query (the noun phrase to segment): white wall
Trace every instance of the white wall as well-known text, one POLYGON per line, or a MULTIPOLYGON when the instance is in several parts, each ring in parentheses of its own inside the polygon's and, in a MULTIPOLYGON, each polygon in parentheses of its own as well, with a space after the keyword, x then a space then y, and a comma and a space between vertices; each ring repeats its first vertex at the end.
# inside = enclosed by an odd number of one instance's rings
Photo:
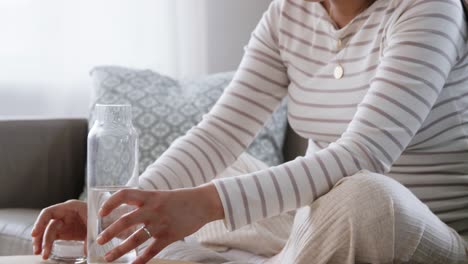
POLYGON ((272 0, 207 0, 208 4, 207 7, 206 22, 208 37, 207 49, 209 52, 209 57, 207 65, 207 71, 212 72, 223 71, 235 69, 238 65, 242 56, 244 47, 247 43, 253 30, 271 1, 272 0))
POLYGON ((0 118, 13 118, 32 117, 36 118, 65 117, 87 117, 91 93, 91 85, 88 73, 93 66, 107 64, 116 64, 133 67, 152 69, 175 77, 197 76, 208 73, 235 69, 241 57, 243 47, 247 42, 250 34, 270 0, 198 0, 194 1, 178 0, 82 0, 78 1, 66 0, 0 0, 0 31, 2 35, 0 43, 0 118))
POLYGON ((86 0, 75 1, 67 0, 1 0, 0 5, 0 30, 3 34, 0 47, 0 116, 78 117, 87 116, 91 87, 88 71, 95 65, 108 64, 119 64, 137 67, 146 67, 169 72, 173 69, 170 58, 165 56, 171 54, 172 45, 164 38, 159 37, 165 33, 164 25, 168 22, 169 13, 161 10, 169 10, 168 1, 138 0, 102 0, 98 1, 86 0))

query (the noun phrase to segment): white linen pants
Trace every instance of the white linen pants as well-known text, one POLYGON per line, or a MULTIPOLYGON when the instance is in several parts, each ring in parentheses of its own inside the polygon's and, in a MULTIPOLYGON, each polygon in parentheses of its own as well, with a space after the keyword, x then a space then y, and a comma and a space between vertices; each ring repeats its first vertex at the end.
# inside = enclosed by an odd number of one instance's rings
POLYGON ((466 241, 454 230, 445 224, 405 187, 389 177, 378 174, 363 171, 353 176, 345 178, 338 182, 331 191, 310 205, 299 209, 296 214, 290 235, 285 246, 278 255, 271 259, 266 263, 293 263, 297 264, 308 263, 418 263, 433 264, 468 263, 468 247, 466 241))
MULTIPOLYGON (((269 257, 267 264, 280 264, 363 263, 414 263, 435 264, 468 263, 468 243, 454 230, 445 224, 434 214, 408 189, 390 177, 362 170, 354 176, 344 178, 336 184, 332 190, 308 206, 298 209, 295 214, 285 214, 249 225, 232 232, 228 232, 221 221, 210 223, 195 234, 201 243, 212 248, 234 248, 269 257)), ((228 177, 261 169, 266 165, 244 153, 235 164, 218 177, 228 177)))

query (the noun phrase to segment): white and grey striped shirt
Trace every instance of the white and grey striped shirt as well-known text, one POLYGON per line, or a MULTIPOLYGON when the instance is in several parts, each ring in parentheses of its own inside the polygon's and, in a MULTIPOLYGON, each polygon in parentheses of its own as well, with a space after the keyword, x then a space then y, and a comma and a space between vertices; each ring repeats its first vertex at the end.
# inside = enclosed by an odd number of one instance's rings
POLYGON ((343 177, 351 176, 364 169, 390 176, 410 189, 444 221, 460 232, 468 232, 468 85, 467 30, 465 17, 460 0, 378 0, 343 28, 338 30, 321 4, 297 0, 278 0, 273 2, 253 33, 240 66, 232 82, 220 99, 203 121, 169 148, 141 177, 142 188, 169 189, 196 186, 211 180, 233 162, 243 152, 283 98, 289 96, 288 117, 290 124, 297 133, 309 139, 309 152, 304 156, 276 167, 241 176, 214 180, 224 207, 227 227, 232 230, 261 219, 273 216, 308 205, 327 192, 343 177), (338 64, 345 70, 342 78, 336 79, 333 73, 338 64))

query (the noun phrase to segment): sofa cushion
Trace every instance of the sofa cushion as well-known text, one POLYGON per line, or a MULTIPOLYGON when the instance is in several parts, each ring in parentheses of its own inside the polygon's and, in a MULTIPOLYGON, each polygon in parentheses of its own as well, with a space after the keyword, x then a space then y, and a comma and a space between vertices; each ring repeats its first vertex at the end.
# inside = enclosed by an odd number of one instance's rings
MULTIPOLYGON (((93 103, 107 104, 117 104, 124 103, 131 104, 133 109, 133 123, 139 134, 140 144, 140 174, 164 152, 174 140, 183 135, 201 120, 203 115, 211 109, 233 77, 233 72, 210 75, 196 80, 177 80, 149 70, 139 70, 113 66, 94 67, 91 74, 94 82, 95 96, 93 103)), ((287 124, 286 102, 283 102, 263 129, 248 148, 247 152, 271 166, 279 164, 283 162, 282 150, 287 124)), ((90 119, 90 128, 94 120, 93 114, 90 119)))
POLYGON ((0 256, 15 255, 31 255, 33 252, 32 246, 31 231, 35 221, 41 210, 33 209, 0 209, 0 256))

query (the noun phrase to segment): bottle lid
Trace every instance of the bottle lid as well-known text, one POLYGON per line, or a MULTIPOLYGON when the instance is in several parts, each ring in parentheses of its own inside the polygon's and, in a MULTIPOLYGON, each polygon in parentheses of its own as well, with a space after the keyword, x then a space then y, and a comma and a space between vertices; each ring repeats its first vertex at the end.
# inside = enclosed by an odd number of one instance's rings
POLYGON ((72 241, 58 240, 54 242, 51 253, 51 259, 62 260, 74 260, 77 262, 85 258, 84 249, 84 242, 82 241, 72 241))

